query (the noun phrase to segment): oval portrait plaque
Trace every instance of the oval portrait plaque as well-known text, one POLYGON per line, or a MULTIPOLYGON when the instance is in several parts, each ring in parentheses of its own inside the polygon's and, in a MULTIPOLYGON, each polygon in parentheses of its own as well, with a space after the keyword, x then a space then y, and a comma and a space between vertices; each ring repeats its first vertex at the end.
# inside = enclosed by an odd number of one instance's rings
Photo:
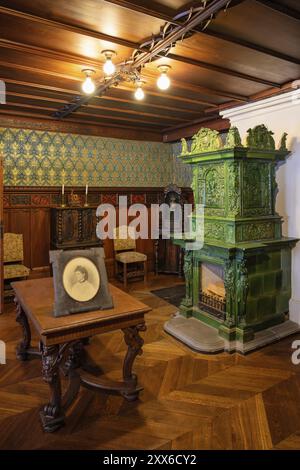
POLYGON ((68 262, 65 267, 63 273, 63 286, 68 295, 73 299, 80 302, 87 302, 94 298, 99 290, 101 281, 100 280, 100 276, 97 267, 90 259, 82 257, 76 257, 68 262))

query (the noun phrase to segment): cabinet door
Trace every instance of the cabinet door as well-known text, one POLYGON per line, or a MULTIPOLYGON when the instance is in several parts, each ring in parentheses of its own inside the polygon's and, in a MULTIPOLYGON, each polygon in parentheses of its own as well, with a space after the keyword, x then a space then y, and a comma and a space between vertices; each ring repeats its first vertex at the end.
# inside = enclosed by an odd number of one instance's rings
POLYGON ((177 272, 179 275, 179 259, 180 251, 179 247, 173 244, 171 240, 167 239, 159 240, 158 257, 159 272, 172 273, 176 274, 177 272))

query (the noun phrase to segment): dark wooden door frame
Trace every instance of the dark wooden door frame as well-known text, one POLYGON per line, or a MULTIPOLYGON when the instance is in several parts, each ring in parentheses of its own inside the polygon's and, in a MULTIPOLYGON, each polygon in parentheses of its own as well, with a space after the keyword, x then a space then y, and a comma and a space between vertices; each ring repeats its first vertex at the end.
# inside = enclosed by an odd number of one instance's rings
POLYGON ((4 311, 4 284, 3 261, 3 235, 4 231, 3 220, 3 198, 4 194, 3 183, 3 155, 0 154, 0 313, 1 315, 4 311))

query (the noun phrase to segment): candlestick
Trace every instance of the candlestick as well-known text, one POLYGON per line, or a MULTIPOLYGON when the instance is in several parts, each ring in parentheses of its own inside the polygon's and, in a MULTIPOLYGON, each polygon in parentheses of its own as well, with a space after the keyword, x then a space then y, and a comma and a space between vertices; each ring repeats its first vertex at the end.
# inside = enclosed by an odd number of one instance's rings
POLYGON ((62 185, 61 200, 61 207, 65 207, 65 188, 63 183, 62 185))
POLYGON ((84 207, 88 207, 88 184, 86 184, 85 191, 85 202, 84 207))

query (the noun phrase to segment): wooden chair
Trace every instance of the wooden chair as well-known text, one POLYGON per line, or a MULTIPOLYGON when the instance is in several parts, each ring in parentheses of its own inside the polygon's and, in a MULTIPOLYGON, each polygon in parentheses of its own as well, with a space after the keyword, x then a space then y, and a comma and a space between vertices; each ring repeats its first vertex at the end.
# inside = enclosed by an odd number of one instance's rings
POLYGON ((115 268, 116 276, 122 280, 125 290, 127 287, 128 279, 143 277, 146 284, 147 280, 147 256, 144 254, 136 251, 136 240, 128 235, 130 231, 127 226, 120 226, 114 230, 114 240, 115 262, 115 268), (121 272, 119 270, 119 265, 123 266, 121 272), (142 264, 142 270, 137 268, 142 264))
POLYGON ((14 280, 26 279, 29 275, 30 269, 23 265, 23 234, 4 233, 3 248, 4 260, 3 258, 4 268, 4 297, 8 297, 12 295, 13 291, 10 287, 10 282, 14 280))

